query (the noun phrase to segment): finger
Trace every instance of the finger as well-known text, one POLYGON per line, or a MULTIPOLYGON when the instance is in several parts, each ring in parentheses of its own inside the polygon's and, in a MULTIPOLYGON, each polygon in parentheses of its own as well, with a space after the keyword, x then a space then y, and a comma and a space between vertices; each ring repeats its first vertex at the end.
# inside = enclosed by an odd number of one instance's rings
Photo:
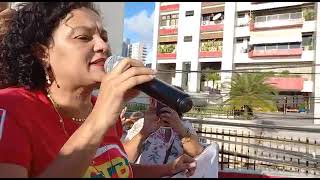
POLYGON ((187 174, 188 177, 193 175, 195 173, 196 167, 196 162, 191 163, 189 165, 189 169, 188 167, 187 171, 188 169, 187 174))
POLYGON ((119 89, 121 89, 127 91, 130 89, 131 89, 140 84, 151 81, 153 78, 154 80, 154 76, 150 75, 139 75, 137 76, 131 77, 125 81, 121 83, 121 86, 120 84, 119 89))
POLYGON ((161 107, 160 113, 165 113, 172 114, 172 112, 167 110, 168 109, 162 108, 161 107))
POLYGON ((167 106, 166 106, 161 109, 169 112, 173 112, 174 110, 171 108, 167 106))
POLYGON ((122 111, 120 115, 122 117, 125 115, 127 108, 126 106, 122 111))
POLYGON ((126 70, 119 76, 119 81, 117 82, 121 82, 125 81, 130 78, 135 76, 144 75, 154 75, 156 74, 155 71, 149 68, 143 67, 130 67, 130 68, 126 70))
POLYGON ((170 123, 172 122, 172 118, 170 117, 165 116, 161 116, 160 118, 163 122, 171 124, 170 123))
POLYGON ((126 58, 122 60, 115 66, 111 72, 117 74, 119 74, 123 72, 129 68, 132 67, 140 67, 144 66, 144 65, 142 61, 126 58))
POLYGON ((164 123, 170 124, 169 121, 170 123, 170 119, 168 118, 160 118, 160 120, 164 123))
POLYGON ((161 114, 160 115, 161 118, 169 118, 173 116, 169 113, 167 112, 165 112, 161 113, 160 111, 161 114))

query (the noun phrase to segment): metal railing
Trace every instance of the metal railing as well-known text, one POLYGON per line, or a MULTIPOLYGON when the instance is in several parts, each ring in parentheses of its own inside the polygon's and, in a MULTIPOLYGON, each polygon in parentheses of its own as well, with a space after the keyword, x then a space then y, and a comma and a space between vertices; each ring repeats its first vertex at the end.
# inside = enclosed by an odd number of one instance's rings
POLYGON ((217 143, 219 146, 219 158, 220 170, 224 170, 226 168, 238 170, 252 170, 258 172, 262 170, 281 173, 298 173, 304 175, 320 176, 320 145, 317 134, 318 132, 320 136, 320 129, 298 127, 270 125, 237 123, 213 121, 207 121, 196 119, 184 118, 191 122, 196 130, 200 140, 203 144, 208 145, 212 143, 217 143), (264 135, 263 131, 273 131, 271 130, 298 132, 305 135, 298 137, 298 135, 294 137, 282 136, 271 137, 264 135), (311 138, 307 137, 311 133, 315 134, 317 137, 311 138))

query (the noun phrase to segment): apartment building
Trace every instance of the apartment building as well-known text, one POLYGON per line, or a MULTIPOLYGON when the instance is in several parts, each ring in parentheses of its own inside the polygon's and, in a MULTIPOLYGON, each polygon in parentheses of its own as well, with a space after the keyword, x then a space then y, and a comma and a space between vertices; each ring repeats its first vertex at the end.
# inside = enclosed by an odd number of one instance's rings
MULTIPOLYGON (((303 97, 307 97, 311 108, 316 116, 320 116, 320 102, 315 97, 320 97, 320 79, 317 74, 320 70, 315 64, 319 64, 320 58, 316 45, 319 41, 317 27, 319 23, 319 11, 317 11, 319 3, 315 2, 157 2, 155 9, 154 39, 153 46, 153 62, 152 67, 161 70, 173 70, 168 73, 161 73, 158 77, 168 82, 182 87, 190 92, 200 92, 205 90, 207 86, 213 86, 205 82, 198 71, 210 69, 224 71, 220 74, 222 83, 231 82, 231 73, 224 70, 232 70, 257 69, 261 71, 272 71, 276 73, 297 73, 298 77, 276 77, 269 80, 280 90, 280 95, 296 97, 300 101, 304 101, 303 97)), ((293 97, 292 104, 297 104, 293 97)))
POLYGON ((144 62, 146 61, 147 53, 147 49, 144 43, 138 42, 134 43, 129 44, 128 49, 129 57, 133 58, 131 59, 136 59, 140 60, 144 62))

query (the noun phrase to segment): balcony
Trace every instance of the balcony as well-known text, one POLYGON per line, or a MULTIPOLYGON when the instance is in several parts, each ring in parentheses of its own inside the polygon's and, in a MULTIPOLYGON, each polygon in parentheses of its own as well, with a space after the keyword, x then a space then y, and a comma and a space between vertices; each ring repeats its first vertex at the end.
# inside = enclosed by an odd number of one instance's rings
POLYGON ((259 30, 278 29, 288 28, 297 27, 302 27, 304 23, 304 20, 301 12, 296 12, 298 13, 292 13, 280 14, 264 16, 258 16, 255 18, 255 22, 251 22, 249 26, 251 31, 259 30))
POLYGON ((303 51, 302 48, 297 48, 293 49, 286 49, 280 50, 282 49, 272 50, 253 50, 248 53, 249 58, 262 57, 273 57, 290 56, 301 56, 303 51))
POLYGON ((164 29, 159 29, 159 34, 160 36, 169 35, 176 35, 178 32, 178 28, 162 28, 164 29))
POLYGON ((179 4, 172 4, 168 5, 161 5, 160 8, 160 12, 174 11, 178 11, 179 9, 179 4))
POLYGON ((199 53, 199 57, 202 58, 218 58, 222 57, 222 51, 200 51, 199 53))
MULTIPOLYGON (((215 24, 213 25, 201 25, 200 30, 202 32, 206 32, 219 31, 223 31, 224 25, 225 24, 215 24)), ((204 24, 203 22, 202 24, 204 24)))
POLYGON ((277 29, 287 28, 298 27, 302 27, 304 22, 305 21, 301 18, 302 19, 288 20, 271 21, 269 22, 260 22, 250 23, 250 29, 251 31, 260 30, 277 29))
POLYGON ((176 59, 176 53, 158 53, 157 55, 157 59, 176 59))

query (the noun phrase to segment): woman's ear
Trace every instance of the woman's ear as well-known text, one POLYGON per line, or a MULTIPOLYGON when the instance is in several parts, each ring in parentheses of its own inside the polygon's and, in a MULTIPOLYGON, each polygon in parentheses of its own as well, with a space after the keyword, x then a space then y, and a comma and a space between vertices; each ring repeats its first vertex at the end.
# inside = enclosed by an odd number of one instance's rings
POLYGON ((49 60, 48 49, 45 45, 39 44, 38 44, 32 47, 32 49, 33 55, 38 58, 41 62, 42 65, 46 68, 48 68, 50 64, 49 60))

